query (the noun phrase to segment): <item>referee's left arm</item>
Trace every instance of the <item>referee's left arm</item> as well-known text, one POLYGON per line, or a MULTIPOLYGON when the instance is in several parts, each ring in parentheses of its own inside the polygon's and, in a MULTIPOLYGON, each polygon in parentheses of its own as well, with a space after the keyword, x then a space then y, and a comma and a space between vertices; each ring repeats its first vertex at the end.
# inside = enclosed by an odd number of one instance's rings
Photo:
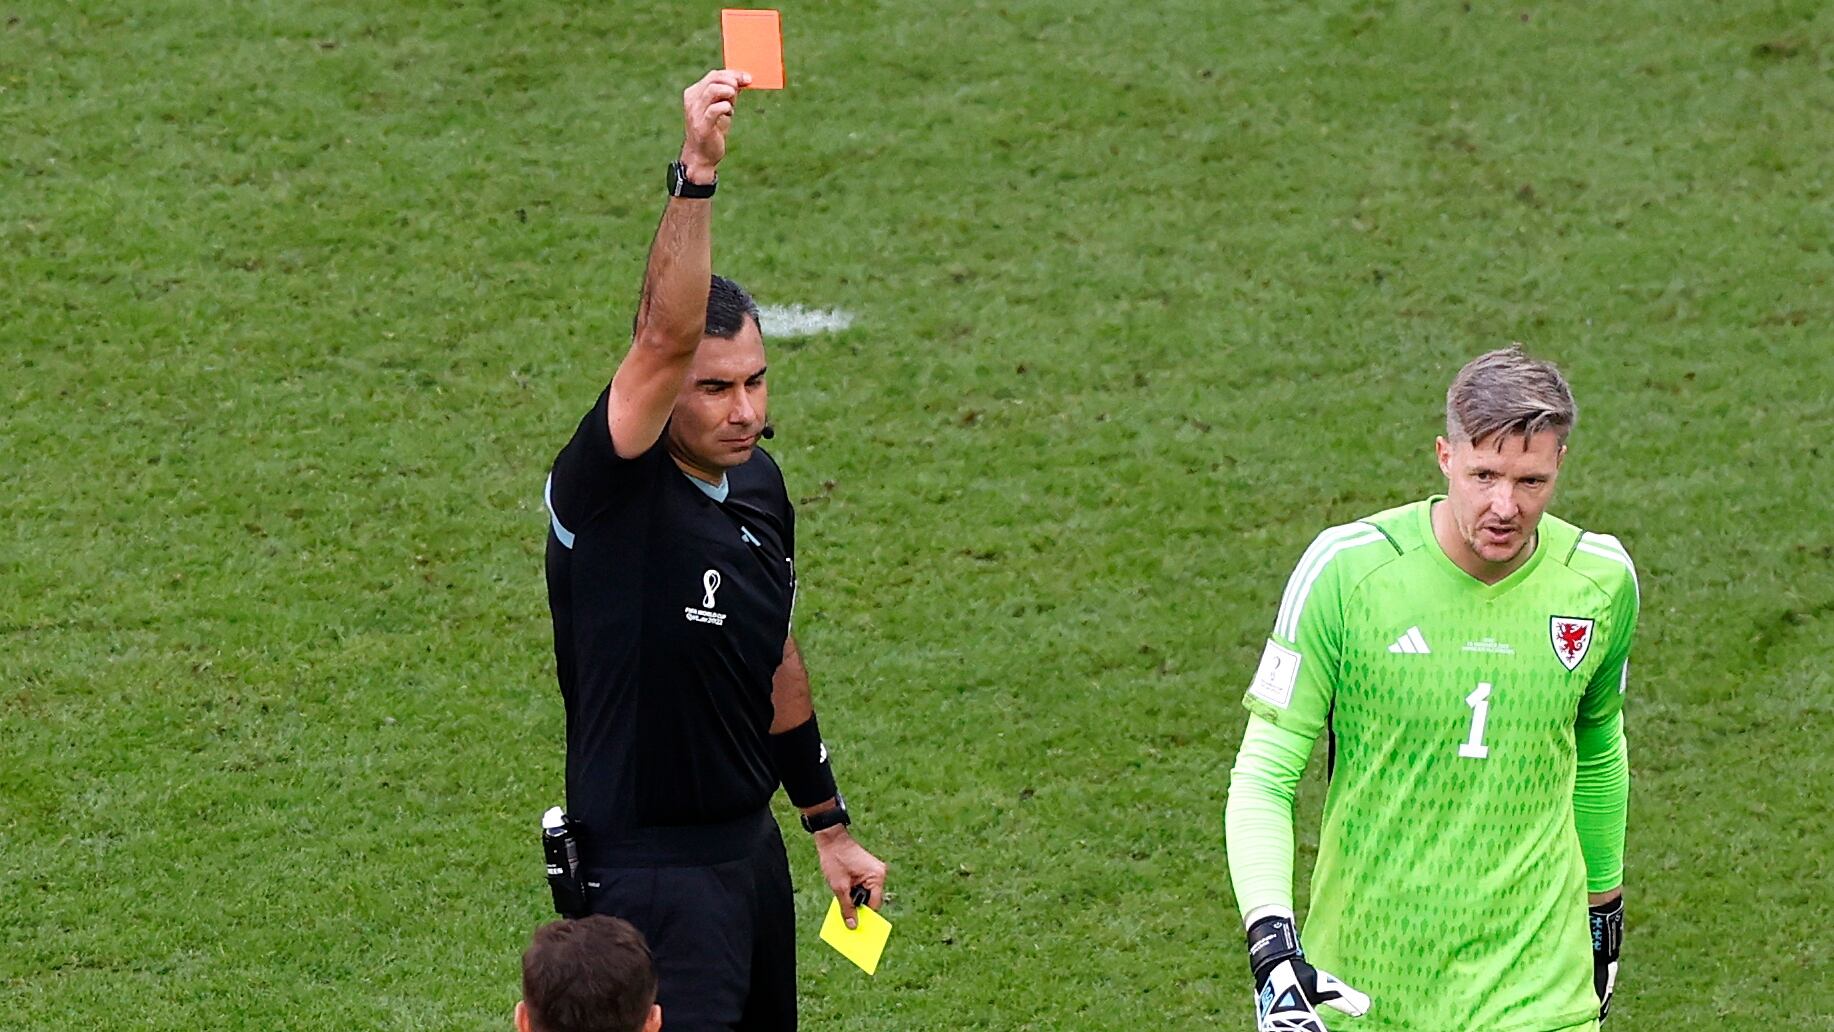
POLYGON ((806 825, 813 823, 819 828, 812 833, 823 873, 838 901, 848 928, 856 927, 854 889, 863 887, 868 893, 867 905, 876 911, 882 906, 887 867, 852 838, 846 813, 814 713, 808 672, 793 635, 786 637, 782 660, 772 680, 773 719, 770 728, 771 754, 779 776, 792 803, 803 813, 806 825))
POLYGON ((776 736, 805 723, 814 716, 810 685, 807 670, 793 635, 786 637, 782 662, 773 678, 772 698, 774 713, 769 732, 776 736))

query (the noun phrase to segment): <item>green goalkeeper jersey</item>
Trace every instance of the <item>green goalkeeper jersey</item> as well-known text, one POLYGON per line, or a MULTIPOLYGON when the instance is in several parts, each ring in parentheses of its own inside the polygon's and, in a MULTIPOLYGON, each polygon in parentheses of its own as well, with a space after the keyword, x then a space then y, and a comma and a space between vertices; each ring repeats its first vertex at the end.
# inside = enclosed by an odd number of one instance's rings
POLYGON ((1574 820, 1575 727, 1613 721, 1621 706, 1639 600, 1632 561, 1617 540, 1544 516, 1532 556, 1506 579, 1488 586, 1455 566, 1434 538, 1430 513, 1435 497, 1328 530, 1305 553, 1285 590, 1274 631, 1244 702, 1256 715, 1309 738, 1328 733, 1331 773, 1303 940, 1308 959, 1370 995, 1373 1009, 1365 1019, 1331 1018, 1331 1027, 1461 1032, 1586 1028, 1597 1012, 1586 911, 1588 879, 1574 820))

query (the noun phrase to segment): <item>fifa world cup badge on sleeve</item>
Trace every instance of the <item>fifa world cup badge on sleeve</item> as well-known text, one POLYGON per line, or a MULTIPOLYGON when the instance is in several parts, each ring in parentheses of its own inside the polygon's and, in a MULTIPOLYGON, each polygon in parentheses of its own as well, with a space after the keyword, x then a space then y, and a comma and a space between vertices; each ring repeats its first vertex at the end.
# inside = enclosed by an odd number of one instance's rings
POLYGON ((1250 687, 1250 694, 1277 707, 1284 709, 1290 706, 1302 658, 1300 653, 1282 646, 1269 639, 1250 687))

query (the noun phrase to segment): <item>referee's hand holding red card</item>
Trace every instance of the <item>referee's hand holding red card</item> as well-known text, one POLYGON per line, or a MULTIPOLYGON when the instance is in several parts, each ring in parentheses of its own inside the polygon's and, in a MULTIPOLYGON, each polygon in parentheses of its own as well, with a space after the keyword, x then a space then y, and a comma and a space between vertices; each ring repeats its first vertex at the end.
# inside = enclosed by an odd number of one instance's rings
POLYGON ((711 71, 683 92, 685 132, 680 160, 686 167, 689 180, 701 184, 712 182, 715 170, 725 154, 726 140, 739 90, 751 81, 751 74, 741 71, 723 69, 711 71))

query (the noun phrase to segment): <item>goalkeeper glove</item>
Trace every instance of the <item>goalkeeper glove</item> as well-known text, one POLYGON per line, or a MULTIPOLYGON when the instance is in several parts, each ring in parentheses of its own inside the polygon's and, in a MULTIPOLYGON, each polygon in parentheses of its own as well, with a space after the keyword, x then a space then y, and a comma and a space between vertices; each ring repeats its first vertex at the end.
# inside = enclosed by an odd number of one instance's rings
POLYGON ((1369 998, 1326 972, 1319 971, 1306 962, 1291 918, 1275 914, 1253 922, 1247 933, 1251 967, 1256 982, 1257 1032, 1328 1032, 1314 1005, 1322 1004, 1353 1016, 1360 1016, 1369 1009, 1369 998))
POLYGON ((1601 1024, 1608 1016, 1618 970, 1624 923, 1624 904, 1622 894, 1609 902, 1590 906, 1588 912, 1594 963, 1594 986, 1600 1001, 1599 1020, 1601 1024))

